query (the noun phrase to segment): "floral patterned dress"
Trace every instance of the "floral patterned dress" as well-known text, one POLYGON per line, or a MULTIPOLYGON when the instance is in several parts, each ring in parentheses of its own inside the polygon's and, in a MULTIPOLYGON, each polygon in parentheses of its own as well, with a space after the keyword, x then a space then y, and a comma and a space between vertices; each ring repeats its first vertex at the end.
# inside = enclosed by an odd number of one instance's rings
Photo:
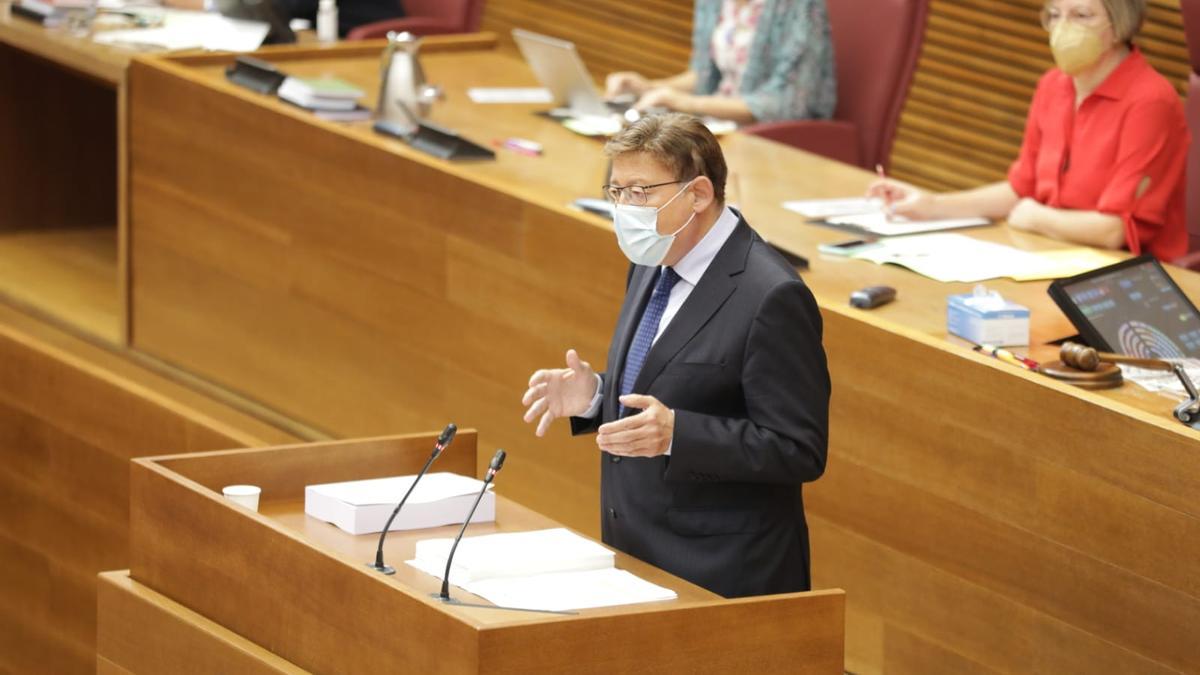
POLYGON ((743 99, 756 119, 763 122, 793 119, 823 119, 832 117, 836 104, 836 82, 833 53, 825 0, 696 0, 694 17, 691 67, 697 74, 696 94, 737 96, 743 99))

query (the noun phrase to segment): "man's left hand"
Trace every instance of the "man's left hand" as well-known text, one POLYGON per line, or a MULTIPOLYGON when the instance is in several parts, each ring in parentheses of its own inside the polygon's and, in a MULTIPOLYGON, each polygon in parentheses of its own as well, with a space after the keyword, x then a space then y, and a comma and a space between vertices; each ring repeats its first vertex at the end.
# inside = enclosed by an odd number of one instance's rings
POLYGON ((629 408, 643 409, 641 413, 601 425, 598 430, 597 443, 600 449, 614 455, 637 457, 651 457, 665 454, 672 444, 675 413, 652 396, 629 394, 620 397, 620 403, 629 408))

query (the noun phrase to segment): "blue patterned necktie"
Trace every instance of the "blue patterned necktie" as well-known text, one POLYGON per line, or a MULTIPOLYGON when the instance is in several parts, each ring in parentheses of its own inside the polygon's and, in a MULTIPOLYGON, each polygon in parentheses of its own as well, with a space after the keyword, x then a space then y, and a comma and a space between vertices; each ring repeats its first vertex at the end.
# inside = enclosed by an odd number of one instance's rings
MULTIPOLYGON (((672 289, 680 277, 671 267, 664 267, 659 274, 653 291, 642 316, 635 335, 626 356, 619 393, 623 396, 631 393, 653 342, 672 289)), ((625 406, 620 404, 619 417, 624 416, 625 406)))

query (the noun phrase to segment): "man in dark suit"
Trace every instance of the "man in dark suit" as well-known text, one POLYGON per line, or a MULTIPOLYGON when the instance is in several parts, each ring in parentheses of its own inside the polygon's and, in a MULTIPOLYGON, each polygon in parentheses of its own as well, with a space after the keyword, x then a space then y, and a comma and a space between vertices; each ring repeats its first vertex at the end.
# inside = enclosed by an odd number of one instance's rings
POLYGON ((616 208, 615 225, 619 245, 632 262, 626 294, 608 355, 609 373, 597 374, 572 349, 566 353, 566 368, 536 371, 523 398, 526 422, 538 421, 538 436, 558 417, 571 417, 573 433, 596 432, 601 455, 602 538, 605 543, 726 597, 800 591, 810 589, 808 537, 800 485, 820 477, 825 467, 830 386, 821 338, 822 323, 815 299, 792 267, 754 232, 738 213, 724 205, 725 163, 717 141, 698 119, 680 113, 647 117, 617 135, 604 149, 612 159, 611 185, 605 187, 616 208))

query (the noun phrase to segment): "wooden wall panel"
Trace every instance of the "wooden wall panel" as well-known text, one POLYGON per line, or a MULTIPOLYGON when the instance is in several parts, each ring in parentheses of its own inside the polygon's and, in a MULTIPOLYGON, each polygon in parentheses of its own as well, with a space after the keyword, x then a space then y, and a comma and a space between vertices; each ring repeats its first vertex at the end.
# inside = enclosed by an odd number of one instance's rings
POLYGON ((101 573, 98 583, 99 620, 97 646, 97 672, 102 673, 107 668, 118 673, 196 675, 301 675, 308 672, 130 578, 127 570, 101 573))
POLYGON ((32 334, 20 325, 31 323, 0 307, 0 508, 6 516, 0 520, 0 672, 88 673, 95 670, 96 572, 128 565, 129 458, 149 454, 259 445, 292 438, 247 418, 214 416, 188 403, 182 389, 147 374, 135 378, 96 365, 118 357, 47 329, 32 334))
POLYGON ((575 42, 584 62, 598 79, 616 70, 635 70, 652 77, 660 77, 681 72, 686 68, 691 49, 692 0, 647 0, 636 2, 617 0, 488 0, 483 17, 483 28, 497 33, 504 42, 511 42, 511 28, 522 28, 575 42))
POLYGON ((0 42, 0 144, 0 232, 35 228, 97 226, 116 227, 116 92, 111 85, 97 82, 0 42))
MULTIPOLYGON (((1040 75, 1052 65, 1046 35, 1037 20, 1042 0, 932 0, 925 44, 892 154, 894 176, 933 189, 962 189, 1002 179, 1018 152, 1029 102, 1040 75)), ((575 41, 585 62, 598 79, 615 70, 633 69, 652 76, 668 75, 685 69, 690 48, 691 0, 670 0, 630 3, 613 0, 488 0, 483 25, 506 39, 510 28, 522 27, 575 41)), ((1189 70, 1178 0, 1149 0, 1148 18, 1138 41, 1153 65, 1176 85, 1182 95, 1189 70)))
POLYGON ((835 387, 831 411, 830 459, 825 476, 804 491, 813 540, 814 586, 847 590, 847 669, 853 672, 1105 672, 1180 673, 1200 670, 1200 647, 1193 638, 1200 618, 1200 506, 1200 463, 1194 438, 1167 429, 1147 430, 1110 445, 1128 426, 1106 423, 1088 403, 1067 392, 1032 391, 1042 383, 1018 378, 978 380, 1002 364, 937 359, 940 342, 887 340, 885 330, 829 307, 825 308, 825 343, 835 387), (978 426, 979 420, 1000 413, 1013 424, 978 426), (1038 418, 1056 421, 1040 430, 1019 421, 1038 418))

